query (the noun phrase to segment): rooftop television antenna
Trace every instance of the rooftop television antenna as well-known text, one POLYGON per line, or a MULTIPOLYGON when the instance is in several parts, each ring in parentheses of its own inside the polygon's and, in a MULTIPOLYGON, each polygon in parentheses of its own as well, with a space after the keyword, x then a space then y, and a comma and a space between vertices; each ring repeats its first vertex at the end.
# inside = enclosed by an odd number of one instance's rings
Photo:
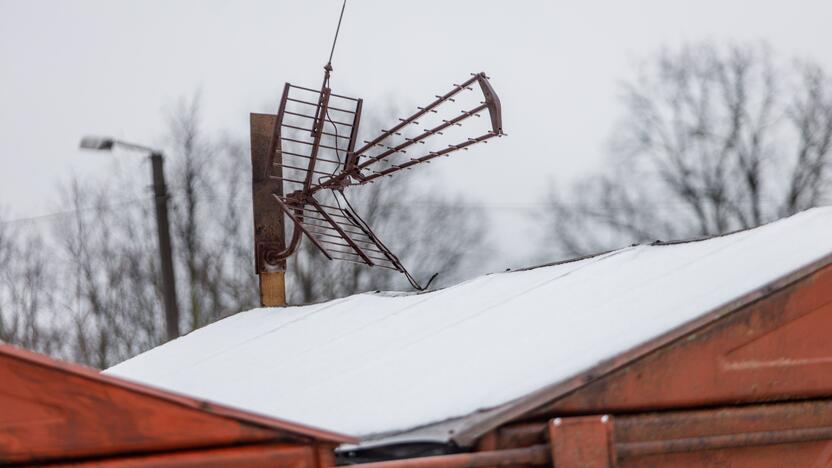
POLYGON ((261 295, 264 305, 269 305, 264 290, 264 275, 280 272, 279 287, 282 288, 286 261, 298 248, 304 235, 326 258, 395 270, 404 274, 415 289, 424 290, 429 284, 421 286, 353 208, 345 192, 347 188, 376 182, 382 178, 472 146, 503 135, 500 102, 485 73, 475 73, 409 116, 380 131, 371 139, 358 141, 363 99, 333 93, 330 87, 331 61, 346 2, 345 0, 320 90, 285 83, 276 115, 252 114, 252 147, 256 267, 261 279, 261 295), (284 236, 284 225, 290 226, 291 236, 284 236))

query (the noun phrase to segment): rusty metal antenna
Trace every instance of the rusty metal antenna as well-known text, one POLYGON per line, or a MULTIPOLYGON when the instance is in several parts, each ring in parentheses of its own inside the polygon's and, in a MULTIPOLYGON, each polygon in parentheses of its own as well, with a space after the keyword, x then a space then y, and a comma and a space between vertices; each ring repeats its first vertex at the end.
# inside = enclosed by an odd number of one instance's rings
POLYGON ((330 88, 331 62, 346 4, 344 0, 329 58, 324 68, 324 78, 320 90, 285 83, 276 115, 252 114, 252 148, 256 266, 262 282, 264 273, 285 271, 286 261, 297 249, 304 235, 327 258, 395 270, 404 273, 414 288, 423 290, 431 283, 421 286, 351 205, 344 191, 351 187, 375 182, 379 179, 470 147, 504 135, 501 117, 501 104, 485 73, 475 73, 412 114, 357 146, 363 99, 333 93, 330 88), (284 223, 291 225, 291 235, 284 235, 284 223), (266 136, 265 128, 270 126, 271 132, 266 136))

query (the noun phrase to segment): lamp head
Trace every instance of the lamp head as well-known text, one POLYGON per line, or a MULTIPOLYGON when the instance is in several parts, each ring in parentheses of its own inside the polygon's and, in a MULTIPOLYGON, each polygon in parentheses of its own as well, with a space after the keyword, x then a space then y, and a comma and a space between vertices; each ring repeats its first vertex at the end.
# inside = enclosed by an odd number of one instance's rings
POLYGON ((97 150, 111 150, 114 145, 114 139, 107 137, 86 136, 81 139, 80 148, 84 149, 97 150))

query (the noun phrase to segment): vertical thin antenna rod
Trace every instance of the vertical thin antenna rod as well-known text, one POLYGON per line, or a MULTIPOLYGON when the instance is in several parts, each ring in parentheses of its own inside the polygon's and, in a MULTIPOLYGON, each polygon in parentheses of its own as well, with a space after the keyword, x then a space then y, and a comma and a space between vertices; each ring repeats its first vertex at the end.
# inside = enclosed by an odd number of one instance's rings
POLYGON ((334 51, 338 36, 343 16, 346 4, 346 0, 344 0, 342 6, 336 30, 331 49, 330 55, 327 64, 331 69, 331 62, 333 57, 334 51))

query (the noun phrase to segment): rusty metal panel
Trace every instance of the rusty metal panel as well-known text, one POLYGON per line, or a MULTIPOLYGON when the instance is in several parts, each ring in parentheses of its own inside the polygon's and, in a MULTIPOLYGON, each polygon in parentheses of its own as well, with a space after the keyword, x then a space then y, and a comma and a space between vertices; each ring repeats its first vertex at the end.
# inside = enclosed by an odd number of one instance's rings
POLYGON ((832 326, 832 266, 828 266, 803 279, 756 301, 717 321, 678 339, 672 343, 535 411, 539 417, 549 417, 557 415, 704 406, 817 397, 832 394, 832 342, 827 335, 832 326))
POLYGON ((74 463, 65 466, 91 466, 112 468, 121 467, 153 467, 198 467, 217 468, 252 467, 316 468, 320 466, 335 466, 333 465, 320 465, 316 463, 314 451, 310 447, 293 445, 264 445, 262 446, 238 447, 202 450, 190 452, 179 452, 151 455, 126 457, 92 461, 88 463, 74 463))
POLYGON ((110 457, 122 454, 138 455, 176 450, 193 450, 232 445, 278 443, 332 448, 344 439, 355 440, 277 420, 253 415, 113 378, 80 366, 60 362, 6 345, 0 346, 0 464, 67 460, 94 457, 110 457))
POLYGON ((774 468, 795 467, 818 468, 827 468, 832 465, 832 444, 828 441, 796 444, 763 446, 765 447, 740 447, 723 450, 707 450, 658 454, 623 460, 616 466, 623 468, 658 467, 701 468, 774 468))
POLYGON ((498 449, 525 447, 544 443, 548 443, 548 428, 546 424, 542 423, 520 423, 499 428, 496 432, 497 436, 496 447, 498 449))
POLYGON ((666 412, 660 413, 617 416, 613 432, 617 463, 620 467, 653 466, 716 466, 723 467, 828 466, 832 459, 832 400, 715 409, 711 410, 666 412))
POLYGON ((594 415, 581 417, 565 418, 555 418, 549 422, 549 435, 552 458, 552 466, 560 468, 606 468, 611 466, 614 459, 614 453, 611 445, 612 421, 608 415, 594 415))

